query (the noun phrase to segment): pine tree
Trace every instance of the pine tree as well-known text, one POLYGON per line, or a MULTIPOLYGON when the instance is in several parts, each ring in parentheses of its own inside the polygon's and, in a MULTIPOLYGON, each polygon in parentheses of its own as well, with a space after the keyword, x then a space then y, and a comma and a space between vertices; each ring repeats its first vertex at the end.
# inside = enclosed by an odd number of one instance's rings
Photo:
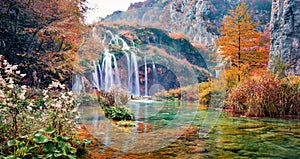
POLYGON ((260 58, 259 52, 256 51, 259 46, 259 41, 260 33, 256 29, 259 23, 254 22, 251 18, 251 14, 249 13, 248 6, 243 2, 234 9, 230 10, 228 15, 223 18, 222 24, 222 28, 219 30, 221 34, 217 42, 217 45, 219 49, 219 52, 223 60, 229 64, 228 68, 232 78, 234 78, 239 82, 248 75, 249 75, 251 70, 255 69, 257 62, 259 62, 260 58))

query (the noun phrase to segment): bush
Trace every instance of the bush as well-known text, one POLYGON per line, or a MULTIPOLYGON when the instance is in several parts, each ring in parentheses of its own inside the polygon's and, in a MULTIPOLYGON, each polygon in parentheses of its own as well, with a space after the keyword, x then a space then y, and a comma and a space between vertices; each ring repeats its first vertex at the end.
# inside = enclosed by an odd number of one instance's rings
POLYGON ((201 104, 209 105, 207 104, 209 104, 211 100, 212 88, 212 82, 210 81, 208 82, 203 82, 199 84, 200 93, 199 94, 199 100, 201 104))
POLYGON ((263 117, 267 116, 270 117, 274 117, 290 115, 300 115, 300 81, 299 77, 289 77, 282 79, 277 78, 272 75, 265 75, 258 78, 248 80, 240 85, 230 93, 226 102, 227 108, 234 113, 249 116, 263 117))
POLYGON ((177 99, 187 101, 197 101, 199 99, 198 92, 199 91, 198 88, 199 88, 198 84, 194 84, 196 85, 192 85, 175 89, 171 89, 167 91, 165 90, 162 91, 155 94, 155 97, 163 99, 170 101, 175 101, 175 99, 177 99))
MULTIPOLYGON (((67 92, 65 89, 65 85, 63 85, 58 82, 54 82, 46 89, 41 91, 36 95, 32 95, 33 91, 29 91, 30 88, 24 85, 20 86, 18 83, 25 74, 21 74, 17 69, 18 65, 10 65, 0 54, 0 130, 1 135, 0 138, 1 143, 0 156, 7 156, 22 157, 24 151, 29 151, 27 145, 37 145, 31 141, 35 138, 31 134, 36 135, 36 132, 45 128, 50 128, 54 130, 51 136, 54 137, 59 135, 69 137, 73 139, 75 138, 76 130, 75 131, 76 122, 79 117, 77 110, 78 107, 74 100, 72 92, 67 92), (12 143, 20 144, 22 145, 12 145, 12 143), (18 148, 23 148, 17 153, 18 148)), ((35 154, 39 154, 39 152, 31 152, 35 154)), ((70 155, 73 155, 72 151, 70 155)))
POLYGON ((105 116, 110 119, 115 120, 119 120, 117 121, 124 120, 130 120, 134 119, 134 113, 130 110, 132 109, 130 109, 125 106, 113 106, 111 107, 103 107, 103 111, 105 112, 105 116))
POLYGON ((98 92, 98 101, 101 107, 119 106, 123 105, 127 105, 128 101, 129 103, 130 96, 129 92, 120 88, 121 87, 114 87, 107 92, 98 92))

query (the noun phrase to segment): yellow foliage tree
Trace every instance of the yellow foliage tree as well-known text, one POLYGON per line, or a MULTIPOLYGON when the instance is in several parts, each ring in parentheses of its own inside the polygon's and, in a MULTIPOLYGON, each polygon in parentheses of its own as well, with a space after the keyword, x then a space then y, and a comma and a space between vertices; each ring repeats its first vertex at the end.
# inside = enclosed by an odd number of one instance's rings
POLYGON ((220 31, 221 35, 217 41, 217 45, 219 49, 219 53, 224 61, 229 65, 225 67, 230 75, 226 76, 234 79, 235 81, 239 82, 249 76, 251 71, 255 70, 255 68, 259 66, 257 63, 260 63, 262 58, 262 52, 257 51, 259 47, 260 32, 256 31, 256 27, 257 27, 259 23, 255 22, 251 19, 251 14, 249 13, 248 6, 243 2, 234 9, 230 10, 228 15, 225 16, 222 22, 222 28, 218 31, 220 31))

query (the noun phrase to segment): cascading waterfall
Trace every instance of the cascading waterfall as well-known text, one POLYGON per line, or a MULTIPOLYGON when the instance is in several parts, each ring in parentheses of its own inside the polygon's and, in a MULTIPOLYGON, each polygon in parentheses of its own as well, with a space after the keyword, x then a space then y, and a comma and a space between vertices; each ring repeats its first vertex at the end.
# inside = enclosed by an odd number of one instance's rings
POLYGON ((75 83, 74 81, 72 89, 75 94, 80 94, 82 90, 83 84, 82 83, 81 76, 77 75, 75 75, 75 83))
POLYGON ((130 93, 132 89, 131 76, 131 69, 130 65, 131 67, 130 59, 128 53, 125 52, 125 54, 127 62, 127 87, 130 91, 130 93))
POLYGON ((152 59, 152 64, 153 78, 153 83, 154 85, 157 81, 157 72, 155 64, 153 60, 152 59))
POLYGON ((134 81, 132 81, 132 86, 133 84, 132 90, 131 90, 133 95, 135 95, 139 96, 140 94, 139 78, 138 68, 137 61, 135 53, 132 52, 131 55, 131 60, 132 66, 131 64, 132 68, 133 72, 132 72, 134 76, 134 81))
POLYGON ((144 65, 145 69, 145 96, 148 96, 148 81, 147 68, 147 60, 146 56, 144 57, 145 67, 144 65))
POLYGON ((102 68, 103 84, 101 84, 102 88, 102 90, 107 91, 115 85, 120 85, 120 81, 119 72, 117 65, 117 63, 116 59, 114 55, 108 52, 108 50, 107 49, 104 53, 103 61, 102 64, 102 68), (115 64, 114 65, 114 72, 113 69, 112 64, 115 64), (113 63, 111 62, 113 61, 113 63))
POLYGON ((121 40, 122 42, 122 50, 129 50, 130 48, 125 41, 125 40, 118 36, 117 35, 117 40, 121 40))
POLYGON ((113 41, 115 45, 119 45, 118 41, 118 37, 117 39, 116 37, 112 32, 108 30, 109 31, 105 31, 107 32, 111 35, 111 39, 109 43, 110 44, 114 44, 112 43, 113 41))
MULTIPOLYGON (((106 49, 102 56, 103 56, 102 64, 95 62, 93 63, 94 67, 94 72, 92 72, 93 81, 93 85, 99 90, 102 90, 107 91, 111 88, 116 85, 121 85, 121 83, 119 71, 117 63, 117 60, 114 54, 110 53, 108 49, 106 49)), ((122 50, 123 50, 126 57, 127 63, 127 83, 127 87, 131 94, 139 96, 140 95, 140 91, 139 76, 137 58, 135 53, 133 52, 129 52, 130 48, 124 39, 123 39, 117 35, 114 35, 110 30, 106 31, 111 37, 109 44, 114 45, 121 45, 121 41, 122 43, 122 50)), ((147 73, 147 66, 145 66, 145 70, 147 73)), ((148 95, 148 90, 144 90, 146 91, 146 95, 148 95)), ((106 33, 105 35, 104 33, 105 37, 106 39, 106 33)))
POLYGON ((101 87, 101 86, 103 82, 102 73, 100 62, 98 59, 97 70, 98 76, 99 80, 98 78, 99 86, 98 85, 100 91, 101 87))
POLYGON ((112 58, 113 58, 115 75, 115 80, 113 84, 118 85, 120 85, 121 84, 120 79, 119 72, 117 64, 117 62, 116 58, 114 54, 111 54, 112 58))
POLYGON ((98 89, 96 90, 100 90, 101 88, 101 82, 102 84, 101 77, 102 79, 101 75, 102 77, 101 69, 98 68, 99 65, 95 63, 97 62, 95 60, 94 63, 94 70, 92 74, 93 78, 94 86, 98 89))

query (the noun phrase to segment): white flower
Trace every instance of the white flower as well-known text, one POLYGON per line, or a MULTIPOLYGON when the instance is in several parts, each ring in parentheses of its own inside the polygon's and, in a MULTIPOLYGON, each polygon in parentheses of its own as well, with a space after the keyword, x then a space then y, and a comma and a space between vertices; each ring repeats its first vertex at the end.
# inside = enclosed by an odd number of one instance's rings
POLYGON ((9 83, 12 84, 14 83, 13 78, 9 78, 9 83))
POLYGON ((31 106, 27 106, 27 108, 30 112, 32 109, 32 107, 31 106))
POLYGON ((18 65, 13 65, 12 68, 12 70, 17 70, 18 65))
POLYGON ((12 70, 10 69, 6 70, 5 69, 5 73, 10 74, 12 74, 12 70))
POLYGON ((13 84, 9 84, 8 86, 7 84, 7 87, 13 89, 14 88, 13 84))
POLYGON ((74 94, 72 93, 74 92, 70 91, 67 93, 71 96, 74 94))
POLYGON ((26 90, 27 86, 25 85, 23 85, 20 87, 24 90, 26 90))
POLYGON ((22 91, 22 92, 19 97, 22 101, 23 100, 25 99, 25 95, 26 91, 22 91))
POLYGON ((61 84, 60 87, 60 88, 65 89, 65 84, 61 84))
POLYGON ((18 71, 16 71, 16 74, 19 75, 21 73, 18 69, 18 71))
POLYGON ((5 98, 5 95, 3 91, 1 89, 0 91, 0 98, 5 98))
POLYGON ((26 74, 20 74, 20 75, 22 78, 26 76, 26 74))
POLYGON ((4 65, 8 65, 8 64, 7 60, 3 60, 4 64, 3 62, 4 65))

